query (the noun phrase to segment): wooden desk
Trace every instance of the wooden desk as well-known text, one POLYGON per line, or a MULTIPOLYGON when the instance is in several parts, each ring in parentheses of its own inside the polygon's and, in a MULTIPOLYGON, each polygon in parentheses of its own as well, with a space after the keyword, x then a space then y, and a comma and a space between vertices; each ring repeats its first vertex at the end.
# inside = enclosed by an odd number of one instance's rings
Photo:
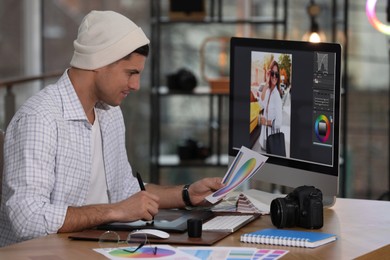
MULTIPOLYGON (((330 209, 325 209, 324 227, 318 231, 333 233, 338 236, 338 241, 313 249, 289 247, 268 246, 259 244, 254 247, 260 248, 279 248, 291 251, 282 259, 351 259, 368 253, 390 243, 390 202, 386 201, 354 200, 355 199, 337 199, 336 204, 330 209)), ((0 248, 0 259, 26 259, 30 260, 61 259, 105 259, 102 255, 98 254, 90 249, 99 247, 96 242, 84 241, 73 241, 68 239, 68 234, 56 234, 0 248)), ((269 216, 263 216, 263 217, 217 243, 216 246, 244 246, 253 247, 253 244, 240 243, 239 240, 241 234, 264 228, 273 227, 269 216)))

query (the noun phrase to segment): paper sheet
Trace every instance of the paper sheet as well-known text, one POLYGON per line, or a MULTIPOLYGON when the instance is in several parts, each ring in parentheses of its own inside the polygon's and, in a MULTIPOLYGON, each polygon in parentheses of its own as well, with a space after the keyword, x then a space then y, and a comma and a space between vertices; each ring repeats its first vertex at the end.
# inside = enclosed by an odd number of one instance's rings
POLYGON ((247 148, 242 146, 234 160, 228 170, 223 179, 223 182, 226 186, 210 195, 205 198, 209 201, 214 204, 220 200, 224 197, 229 193, 233 191, 243 183, 251 178, 265 163, 268 157, 264 156, 259 153, 247 148))
POLYGON ((289 252, 288 250, 262 249, 253 248, 247 247, 178 247, 178 249, 184 252, 193 256, 198 257, 195 259, 199 259, 216 260, 235 259, 246 260, 258 260, 262 259, 273 260, 280 258, 289 252))
POLYGON ((152 245, 150 246, 144 246, 134 253, 130 253, 123 250, 128 247, 108 248, 104 248, 92 249, 95 251, 103 255, 109 259, 113 260, 132 259, 152 259, 187 260, 198 260, 198 258, 184 252, 173 247, 169 245, 152 245), (155 256, 152 251, 151 246, 158 248, 155 256))

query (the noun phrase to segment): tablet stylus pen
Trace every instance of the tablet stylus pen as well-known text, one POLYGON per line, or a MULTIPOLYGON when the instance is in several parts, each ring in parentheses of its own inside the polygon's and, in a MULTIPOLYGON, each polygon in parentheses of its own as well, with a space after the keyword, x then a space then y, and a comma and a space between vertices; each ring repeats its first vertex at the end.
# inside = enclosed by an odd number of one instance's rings
POLYGON ((142 191, 145 191, 145 187, 140 174, 139 173, 138 171, 136 174, 136 175, 140 188, 142 191))
MULTIPOLYGON (((141 173, 137 172, 136 175, 141 191, 145 191, 146 190, 140 174, 141 173)), ((152 221, 148 221, 145 223, 149 224, 153 224, 154 219, 154 215, 152 221)))

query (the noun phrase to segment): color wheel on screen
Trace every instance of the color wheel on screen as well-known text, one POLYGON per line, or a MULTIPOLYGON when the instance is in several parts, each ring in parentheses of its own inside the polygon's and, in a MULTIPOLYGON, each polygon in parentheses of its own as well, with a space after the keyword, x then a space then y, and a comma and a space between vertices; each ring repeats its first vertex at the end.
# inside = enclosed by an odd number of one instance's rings
POLYGON ((315 132, 317 139, 323 143, 324 143, 327 141, 330 135, 330 131, 331 127, 329 119, 324 115, 322 114, 318 116, 315 122, 315 132))
POLYGON ((135 259, 143 259, 148 258, 155 259, 172 256, 176 254, 174 250, 158 247, 157 251, 155 255, 153 253, 153 248, 151 247, 143 247, 133 253, 128 252, 120 248, 110 251, 109 254, 114 257, 126 258, 135 259))

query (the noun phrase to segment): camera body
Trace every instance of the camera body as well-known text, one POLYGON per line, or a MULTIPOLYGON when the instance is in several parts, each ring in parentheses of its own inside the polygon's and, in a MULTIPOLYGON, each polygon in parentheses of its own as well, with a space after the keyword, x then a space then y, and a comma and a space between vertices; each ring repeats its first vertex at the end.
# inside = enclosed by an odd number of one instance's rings
POLYGON ((284 198, 277 198, 272 201, 270 210, 272 223, 279 228, 299 226, 304 228, 313 229, 320 229, 323 225, 323 211, 322 192, 313 186, 301 186, 296 188, 284 198))

